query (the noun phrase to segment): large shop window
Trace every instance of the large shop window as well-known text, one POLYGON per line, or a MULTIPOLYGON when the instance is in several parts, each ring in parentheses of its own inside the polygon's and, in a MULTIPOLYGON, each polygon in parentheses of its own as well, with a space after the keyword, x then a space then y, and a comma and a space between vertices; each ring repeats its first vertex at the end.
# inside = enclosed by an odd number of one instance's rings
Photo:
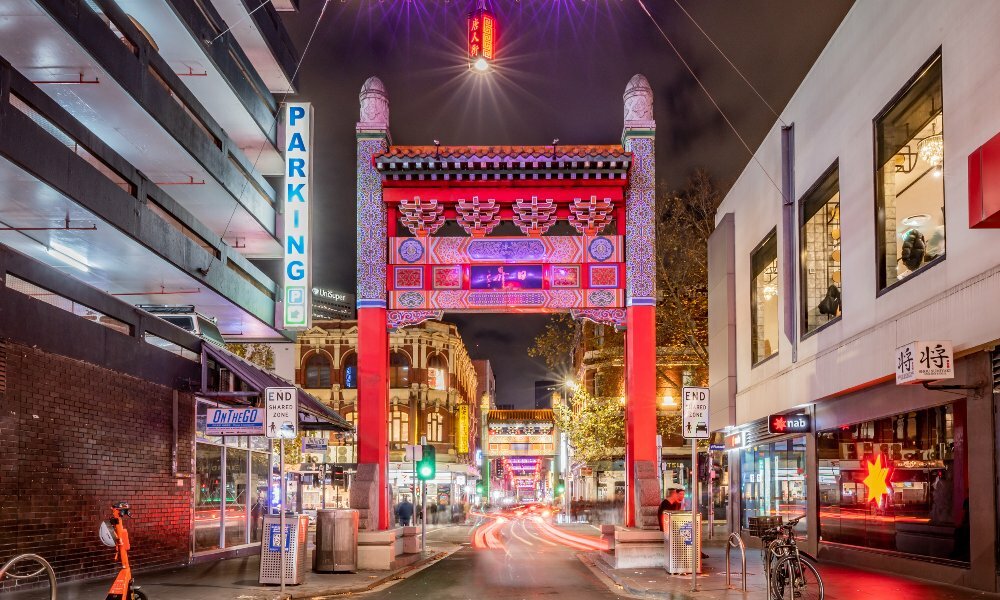
POLYGON ((800 225, 801 263, 802 330, 806 335, 838 317, 842 311, 841 285, 841 249, 839 171, 836 162, 801 200, 801 221, 800 225))
POLYGON ((939 52, 918 74, 891 104, 875 120, 876 150, 878 270, 880 289, 890 286, 945 255, 945 206, 943 172, 944 151, 943 138, 943 102, 941 57, 939 52))
POLYGON ((428 361, 428 384, 431 389, 438 390, 447 390, 449 383, 449 377, 447 361, 440 354, 433 354, 428 361))
POLYGON ((316 352, 307 359, 305 378, 306 388, 331 388, 331 365, 329 359, 323 354, 316 352))
POLYGON ((409 415, 406 407, 394 408, 390 414, 390 425, 389 438, 391 442, 407 442, 409 430, 409 415))
POLYGON ((269 509, 269 481, 271 470, 270 442, 266 438, 241 436, 209 437, 205 431, 207 409, 215 404, 199 400, 195 422, 197 426, 194 526, 195 552, 201 552, 261 542, 262 519, 269 509))
POLYGON ((965 562, 969 561, 969 488, 966 447, 966 406, 964 400, 952 404, 900 414, 818 433, 819 528, 822 541, 894 551, 912 555, 965 562))
POLYGON ((389 370, 390 388, 410 388, 410 361, 405 353, 398 351, 392 351, 390 355, 389 370))
POLYGON ((776 229, 772 231, 754 250, 751 255, 751 343, 752 363, 756 364, 777 353, 778 349, 778 291, 777 242, 776 229))
POLYGON ((439 413, 431 413, 427 417, 426 430, 427 442, 443 442, 443 416, 439 413))
MULTIPOLYGON (((781 516, 786 521, 806 514, 808 487, 806 479, 806 437, 796 438, 753 446, 742 451, 740 464, 741 472, 741 518, 743 528, 749 527, 749 517, 768 516, 781 516)), ((806 518, 797 524, 796 531, 801 538, 806 535, 806 518)))
POLYGON ((341 383, 344 389, 357 389, 358 385, 358 375, 357 354, 352 351, 348 356, 343 359, 341 368, 342 374, 342 379, 341 383))

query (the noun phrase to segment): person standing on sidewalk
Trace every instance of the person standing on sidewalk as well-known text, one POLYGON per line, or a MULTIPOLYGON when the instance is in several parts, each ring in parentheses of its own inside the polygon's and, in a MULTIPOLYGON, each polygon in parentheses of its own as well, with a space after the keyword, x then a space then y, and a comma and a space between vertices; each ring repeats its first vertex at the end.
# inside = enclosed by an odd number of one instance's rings
POLYGON ((396 511, 396 518, 398 523, 402 526, 409 526, 414 512, 414 507, 407 496, 404 496, 401 502, 397 506, 396 511))

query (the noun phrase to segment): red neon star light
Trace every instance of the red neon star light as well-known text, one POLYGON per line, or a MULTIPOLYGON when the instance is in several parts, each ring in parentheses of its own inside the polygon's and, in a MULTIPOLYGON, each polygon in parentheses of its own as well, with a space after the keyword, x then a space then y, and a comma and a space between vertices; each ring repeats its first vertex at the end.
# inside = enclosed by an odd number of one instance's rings
POLYGON ((891 491, 891 484, 889 480, 891 469, 889 465, 883 467, 881 463, 881 455, 876 455, 874 463, 866 461, 865 465, 867 473, 863 482, 867 488, 867 495, 869 503, 873 501, 878 502, 883 495, 888 495, 891 491))
POLYGON ((774 421, 773 426, 774 431, 785 431, 787 424, 785 417, 777 417, 774 421))

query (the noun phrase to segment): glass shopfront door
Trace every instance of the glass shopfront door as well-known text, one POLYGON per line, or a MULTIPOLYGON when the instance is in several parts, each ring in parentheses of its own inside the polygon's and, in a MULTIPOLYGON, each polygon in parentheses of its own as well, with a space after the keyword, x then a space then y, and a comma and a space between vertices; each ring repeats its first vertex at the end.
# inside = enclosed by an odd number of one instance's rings
MULTIPOLYGON (((806 515, 808 500, 808 487, 806 479, 806 437, 800 437, 752 446, 741 451, 741 521, 744 528, 748 527, 749 518, 760 516, 781 516, 786 520, 806 515)), ((796 528, 797 534, 804 539, 806 533, 806 520, 802 519, 796 528)))
POLYGON ((198 401, 196 421, 196 459, 194 517, 194 552, 204 552, 246 545, 260 542, 263 516, 267 514, 270 498, 268 482, 272 455, 270 441, 262 437, 234 436, 218 437, 206 435, 205 424, 207 409, 218 404, 206 401, 198 401))

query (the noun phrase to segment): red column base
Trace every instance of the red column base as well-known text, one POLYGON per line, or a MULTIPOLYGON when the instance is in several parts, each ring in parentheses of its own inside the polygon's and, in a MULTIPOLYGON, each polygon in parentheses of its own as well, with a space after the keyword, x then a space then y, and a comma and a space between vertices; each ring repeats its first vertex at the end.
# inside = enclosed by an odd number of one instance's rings
POLYGON ((358 408, 357 431, 358 463, 377 463, 379 473, 378 526, 381 531, 391 527, 388 476, 389 452, 388 445, 388 334, 385 308, 365 307, 358 309, 358 408))
POLYGON ((626 309, 626 341, 625 364, 627 401, 626 408, 626 454, 625 458, 626 478, 625 527, 635 527, 638 510, 636 495, 636 480, 635 465, 637 461, 654 461, 658 466, 660 459, 656 450, 657 419, 656 410, 656 355, 655 306, 631 306, 626 309))

